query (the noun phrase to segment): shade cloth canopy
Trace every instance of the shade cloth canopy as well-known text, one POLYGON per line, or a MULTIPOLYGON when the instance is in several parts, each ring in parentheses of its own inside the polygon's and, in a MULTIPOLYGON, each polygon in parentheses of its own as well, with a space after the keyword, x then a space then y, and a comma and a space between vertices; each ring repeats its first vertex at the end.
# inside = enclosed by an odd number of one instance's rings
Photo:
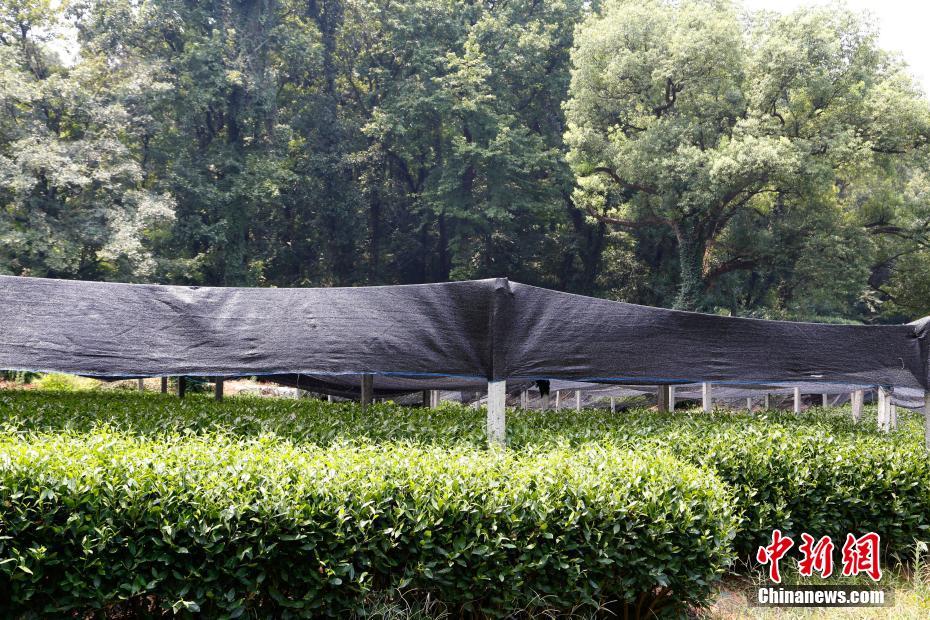
POLYGON ((356 375, 374 374, 376 390, 397 391, 428 389, 481 389, 488 380, 527 382, 543 379, 616 384, 689 383, 707 381, 729 385, 815 383, 897 387, 918 390, 927 388, 928 319, 905 325, 835 325, 737 318, 662 309, 568 294, 499 279, 432 284, 347 288, 221 288, 107 283, 0 276, 0 369, 65 372, 104 378, 160 376, 282 376, 334 384, 350 384, 356 375))

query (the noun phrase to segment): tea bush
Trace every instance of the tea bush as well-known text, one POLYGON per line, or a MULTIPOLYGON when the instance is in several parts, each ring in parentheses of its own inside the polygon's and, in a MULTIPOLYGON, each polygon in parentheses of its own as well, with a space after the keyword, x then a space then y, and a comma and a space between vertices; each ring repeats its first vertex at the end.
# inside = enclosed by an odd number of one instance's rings
POLYGON ((729 563, 736 522, 728 491, 712 474, 658 451, 647 455, 607 443, 510 451, 408 444, 335 444, 323 447, 265 435, 246 438, 217 433, 165 434, 154 440, 100 426, 92 431, 26 432, 7 430, 0 439, 0 616, 13 617, 26 612, 56 615, 104 608, 117 602, 153 596, 159 605, 183 613, 201 611, 208 617, 271 616, 295 617, 340 616, 362 610, 367 597, 406 591, 431 595, 456 611, 497 616, 520 609, 624 606, 643 615, 706 602, 711 586, 729 563))
MULTIPOLYGON (((744 558, 754 555, 755 548, 777 527, 796 538, 801 532, 844 538, 846 532, 878 531, 885 552, 904 553, 918 540, 930 539, 930 462, 923 448, 921 416, 899 410, 901 429, 888 435, 877 430, 873 409, 867 408, 862 423, 853 425, 848 409, 812 410, 800 415, 782 411, 763 414, 687 411, 668 413, 635 411, 613 414, 599 409, 574 412, 508 411, 508 454, 515 458, 547 452, 568 453, 579 447, 666 453, 716 473, 734 496, 733 514, 740 519, 733 547, 744 558)), ((448 404, 436 410, 375 405, 366 414, 351 403, 328 404, 322 401, 236 398, 220 403, 195 396, 184 401, 159 395, 115 394, 41 394, 0 391, 0 422, 9 436, 99 432, 113 426, 128 438, 158 442, 180 435, 200 442, 216 435, 247 442, 267 436, 309 451, 356 445, 364 451, 381 444, 386 451, 401 448, 435 453, 465 451, 485 455, 484 411, 448 404)))

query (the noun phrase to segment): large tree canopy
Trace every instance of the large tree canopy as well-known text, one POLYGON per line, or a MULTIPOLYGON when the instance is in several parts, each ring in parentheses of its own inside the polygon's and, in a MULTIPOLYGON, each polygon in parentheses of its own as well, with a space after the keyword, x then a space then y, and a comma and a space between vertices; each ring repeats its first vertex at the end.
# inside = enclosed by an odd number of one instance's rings
POLYGON ((676 238, 680 278, 676 305, 694 310, 706 307, 708 289, 718 277, 735 270, 754 269, 762 255, 754 252, 753 230, 734 221, 750 211, 777 227, 779 219, 796 217, 792 209, 830 209, 840 184, 923 146, 930 136, 927 104, 901 65, 875 45, 875 35, 858 15, 835 9, 804 9, 788 15, 739 15, 736 5, 718 1, 662 2, 613 0, 580 26, 575 41, 570 97, 567 103, 569 159, 580 180, 576 199, 596 218, 624 228, 667 226, 676 238))
POLYGON ((508 275, 530 284, 654 305, 673 305, 731 314, 838 320, 899 320, 930 311, 930 290, 914 282, 930 265, 930 214, 926 175, 927 103, 898 59, 877 47, 875 33, 861 17, 837 7, 786 15, 748 13, 728 2, 537 0, 285 0, 192 2, 180 0, 10 0, 0 4, 0 273, 213 285, 309 286, 410 283, 508 275))

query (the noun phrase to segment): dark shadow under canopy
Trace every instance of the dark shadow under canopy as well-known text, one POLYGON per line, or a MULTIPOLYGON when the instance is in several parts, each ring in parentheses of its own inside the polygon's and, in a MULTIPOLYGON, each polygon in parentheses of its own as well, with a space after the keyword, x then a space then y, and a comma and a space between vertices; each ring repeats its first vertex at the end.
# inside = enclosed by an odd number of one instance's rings
POLYGON ((927 387, 927 318, 911 324, 876 326, 815 324, 726 317, 648 307, 557 292, 500 279, 433 284, 348 288, 219 288, 106 283, 0 276, 0 369, 65 372, 103 378, 161 376, 278 376, 292 385, 303 382, 349 390, 361 374, 375 375, 375 389, 386 393, 431 389, 483 389, 488 380, 527 382, 542 379, 621 384, 691 383, 709 381, 726 385, 812 383, 894 387, 923 390, 927 387))

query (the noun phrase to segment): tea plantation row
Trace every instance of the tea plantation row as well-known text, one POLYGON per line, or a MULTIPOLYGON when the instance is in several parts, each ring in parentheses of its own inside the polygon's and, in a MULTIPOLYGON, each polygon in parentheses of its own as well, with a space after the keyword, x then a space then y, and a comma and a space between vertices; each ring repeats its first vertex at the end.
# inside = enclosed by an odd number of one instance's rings
POLYGON ((509 412, 507 450, 486 450, 481 411, 451 405, 435 410, 375 406, 364 415, 355 405, 303 401, 190 398, 184 401, 155 395, 2 393, 0 406, 0 616, 88 611, 143 601, 184 614, 200 609, 210 617, 268 616, 305 617, 361 613, 370 597, 399 593, 438 598, 454 611, 498 616, 518 610, 607 608, 639 615, 704 604, 715 581, 736 556, 748 557, 776 526, 793 535, 805 530, 818 535, 873 530, 882 533, 885 550, 900 551, 926 536, 930 511, 930 472, 916 416, 902 415, 902 430, 885 436, 869 422, 854 427, 840 412, 756 415, 717 413, 509 412))

